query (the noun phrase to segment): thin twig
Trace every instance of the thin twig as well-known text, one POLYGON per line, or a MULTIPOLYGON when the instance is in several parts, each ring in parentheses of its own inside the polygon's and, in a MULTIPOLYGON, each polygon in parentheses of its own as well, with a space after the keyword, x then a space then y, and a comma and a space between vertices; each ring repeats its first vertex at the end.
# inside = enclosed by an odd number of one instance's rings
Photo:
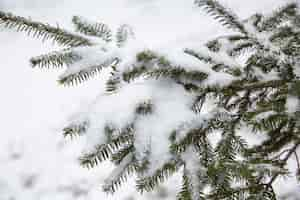
POLYGON ((298 170, 300 170, 300 164, 298 155, 296 151, 294 153, 296 159, 298 170))
MULTIPOLYGON (((298 144, 295 144, 293 148, 292 147, 286 156, 282 161, 281 167, 285 166, 287 161, 288 161, 288 160, 293 154, 296 150, 300 144, 300 143, 296 143, 298 144)), ((273 183, 278 177, 280 174, 279 172, 275 174, 267 184, 266 183, 267 188, 271 187, 273 183)))

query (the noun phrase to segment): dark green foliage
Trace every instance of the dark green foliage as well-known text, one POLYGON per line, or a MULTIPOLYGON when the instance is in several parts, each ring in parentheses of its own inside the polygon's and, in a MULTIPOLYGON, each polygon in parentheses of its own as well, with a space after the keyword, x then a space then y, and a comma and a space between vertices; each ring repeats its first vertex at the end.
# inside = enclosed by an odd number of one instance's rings
POLYGON ((182 186, 180 191, 177 195, 177 199, 180 200, 193 200, 191 196, 191 192, 189 190, 189 186, 190 184, 187 176, 184 175, 183 177, 182 186))
POLYGON ((293 17, 294 17, 297 15, 297 11, 298 7, 297 6, 297 2, 292 2, 287 4, 273 13, 272 15, 263 19, 260 26, 260 31, 270 31, 277 27, 278 26, 287 19, 293 17))
MULTIPOLYGON (((106 181, 102 189, 109 193, 113 193, 132 176, 137 176, 136 186, 141 193, 153 190, 175 173, 182 173, 182 188, 176 198, 180 200, 275 200, 279 198, 274 190, 273 185, 279 177, 284 177, 290 174, 287 163, 291 157, 295 156, 297 171, 296 175, 300 180, 300 164, 297 152, 300 142, 299 136, 300 124, 300 105, 296 105, 294 110, 287 109, 290 100, 300 99, 299 67, 300 45, 300 20, 299 9, 296 3, 288 3, 268 16, 257 13, 243 22, 231 11, 215 0, 196 0, 195 4, 204 9, 223 25, 239 33, 219 37, 206 43, 206 49, 183 49, 183 54, 199 62, 199 68, 175 65, 169 57, 150 50, 145 50, 133 56, 131 66, 121 66, 122 58, 112 57, 90 66, 80 66, 72 71, 72 65, 83 59, 78 53, 78 46, 88 48, 95 45, 83 36, 70 33, 64 30, 23 18, 0 12, 0 23, 6 27, 17 29, 44 40, 49 39, 69 48, 32 58, 31 65, 43 68, 67 66, 68 71, 58 80, 62 84, 67 85, 79 83, 88 79, 104 68, 112 68, 106 83, 106 97, 114 96, 125 87, 138 81, 161 80, 184 88, 192 101, 187 107, 192 110, 199 121, 185 121, 183 126, 175 127, 168 133, 170 157, 157 169, 151 171, 151 148, 146 148, 143 152, 139 152, 136 142, 137 130, 135 125, 140 121, 145 120, 156 114, 159 109, 155 99, 149 98, 137 103, 132 111, 133 118, 129 125, 124 127, 108 122, 103 130, 98 131, 104 133, 105 139, 79 158, 81 165, 88 168, 93 168, 101 162, 108 160, 116 164, 116 170, 106 181), (216 74, 232 77, 231 81, 223 84, 209 83, 210 77, 216 74), (258 144, 252 144, 246 139, 255 134, 263 139, 258 144), (210 106, 215 108, 206 113, 206 109, 210 106), (243 56, 243 62, 238 62, 239 56, 243 56), (202 64, 209 69, 204 69, 202 64)), ((109 50, 105 43, 114 41, 119 51, 134 37, 131 27, 123 24, 117 31, 113 39, 112 32, 107 25, 100 23, 90 23, 80 17, 73 17, 73 22, 77 31, 87 36, 98 37, 105 41, 101 50, 106 54, 109 50)), ((63 130, 64 136, 80 136, 89 131, 89 120, 81 123, 73 123, 63 130)))
POLYGON ((91 66, 88 66, 88 68, 84 68, 78 72, 72 74, 64 77, 61 77, 58 81, 60 84, 65 85, 75 85, 85 81, 91 78, 96 75, 104 68, 110 67, 110 66, 115 64, 118 60, 117 58, 113 58, 113 59, 105 61, 104 63, 99 64, 91 66))
POLYGON ((164 78, 168 77, 172 79, 180 81, 181 79, 185 79, 191 81, 191 82, 195 81, 199 81, 200 82, 206 79, 207 78, 207 74, 194 70, 196 71, 187 71, 183 68, 179 67, 174 68, 174 67, 170 68, 165 68, 149 70, 145 75, 147 77, 158 79, 162 77, 164 78))
POLYGON ((49 69, 51 67, 59 68, 64 66, 65 65, 69 65, 81 59, 82 58, 78 55, 77 55, 68 49, 61 51, 57 51, 43 55, 38 56, 30 59, 30 63, 32 64, 32 67, 36 67, 37 66, 41 68, 47 68, 49 69))
POLYGON ((151 101, 146 101, 138 105, 135 112, 139 115, 144 115, 151 114, 153 111, 153 103, 152 105, 151 101))
POLYGON ((43 23, 32 21, 28 19, 22 17, 11 15, 13 14, 5 13, 0 11, 0 24, 7 28, 12 28, 20 32, 24 32, 31 36, 41 39, 44 41, 47 40, 51 40, 56 42, 61 45, 65 46, 69 46, 73 47, 78 46, 89 46, 93 44, 87 39, 83 37, 69 32, 58 27, 53 27, 49 25, 43 23))
POLYGON ((107 80, 106 85, 106 90, 108 93, 112 93, 117 91, 119 89, 121 81, 121 77, 119 76, 118 72, 111 72, 111 75, 109 79, 107 80))
POLYGON ((183 51, 187 54, 195 57, 201 61, 205 62, 206 63, 211 64, 212 66, 211 68, 215 71, 220 72, 218 71, 223 71, 230 74, 234 76, 240 76, 241 74, 241 73, 240 69, 236 66, 227 66, 227 64, 214 60, 213 58, 207 55, 201 55, 201 53, 195 51, 190 49, 186 49, 183 51))
POLYGON ((72 124, 69 126, 63 129, 63 135, 66 137, 70 136, 72 138, 75 136, 79 136, 85 133, 87 129, 88 125, 88 122, 84 122, 80 124, 72 124))
MULTIPOLYGON (((99 145, 95 147, 94 151, 87 153, 80 157, 80 164, 85 167, 89 168, 93 168, 94 166, 99 164, 99 163, 111 158, 112 154, 116 152, 125 145, 128 144, 132 143, 133 136, 132 134, 128 134, 122 133, 123 134, 117 137, 118 138, 113 139, 106 144, 99 145)), ((116 158, 113 159, 116 160, 116 158)))
POLYGON ((151 177, 148 176, 141 178, 137 180, 137 190, 141 192, 141 193, 146 192, 148 192, 154 190, 157 186, 165 181, 176 172, 177 172, 181 164, 181 161, 177 160, 171 160, 173 161, 166 162, 163 167, 155 172, 154 175, 150 176, 151 177))
POLYGON ((240 33, 245 33, 245 30, 241 22, 240 22, 235 14, 226 8, 217 1, 215 0, 196 0, 195 2, 198 6, 202 7, 211 15, 223 25, 233 29, 242 32, 240 33))
POLYGON ((112 39, 112 32, 109 27, 105 24, 101 23, 95 23, 91 24, 87 22, 88 21, 83 18, 78 16, 74 16, 72 19, 73 24, 75 25, 76 31, 77 31, 86 35, 98 37, 104 40, 105 41, 110 42, 112 39))

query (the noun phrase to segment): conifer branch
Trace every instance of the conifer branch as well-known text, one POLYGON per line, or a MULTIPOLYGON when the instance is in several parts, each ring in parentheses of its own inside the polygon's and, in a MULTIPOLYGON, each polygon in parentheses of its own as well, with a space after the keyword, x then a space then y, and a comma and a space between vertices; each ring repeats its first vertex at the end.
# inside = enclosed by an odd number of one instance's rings
POLYGON ((146 72, 144 76, 157 79, 162 78, 170 78, 176 80, 188 80, 192 82, 194 82, 192 81, 201 82, 207 78, 208 76, 206 73, 198 71, 186 71, 184 68, 180 67, 167 67, 169 68, 165 68, 153 69, 146 72))
POLYGON ((223 71, 227 73, 232 75, 237 76, 241 75, 241 71, 238 66, 230 66, 226 63, 218 61, 214 59, 210 56, 206 55, 203 55, 199 52, 197 52, 191 49, 185 49, 184 52, 185 53, 194 57, 200 60, 200 61, 204 61, 204 62, 212 65, 212 69, 215 71, 220 72, 218 71, 223 71))
MULTIPOLYGON (((115 109, 103 116, 110 116, 104 121, 111 122, 101 132, 104 140, 98 142, 91 151, 82 155, 79 160, 83 167, 91 168, 105 160, 109 160, 117 166, 102 188, 109 193, 114 193, 130 176, 138 175, 137 188, 141 193, 155 189, 159 184, 165 181, 182 166, 184 166, 182 189, 177 198, 181 200, 218 199, 257 199, 276 200, 276 195, 272 186, 279 176, 286 175, 289 171, 285 166, 292 155, 296 156, 298 169, 299 163, 296 151, 299 146, 298 125, 297 111, 290 111, 291 96, 299 100, 298 67, 300 54, 299 25, 295 24, 299 17, 296 3, 289 3, 268 17, 256 14, 242 23, 235 14, 215 0, 195 0, 196 5, 205 9, 222 24, 240 33, 221 37, 206 43, 207 49, 184 49, 183 55, 196 62, 208 64, 209 69, 192 68, 177 65, 178 60, 173 61, 171 56, 161 56, 159 51, 146 50, 125 59, 112 56, 107 59, 93 59, 95 55, 85 58, 84 53, 92 53, 93 48, 86 47, 88 51, 77 51, 71 47, 95 45, 82 36, 70 33, 61 29, 27 19, 0 12, 0 23, 8 28, 14 28, 39 38, 55 41, 69 48, 32 58, 31 65, 43 68, 67 66, 67 70, 60 78, 59 82, 66 85, 80 83, 88 79, 103 68, 111 67, 112 71, 106 83, 107 98, 112 97, 124 98, 123 94, 119 96, 110 93, 117 94, 119 87, 125 87, 133 80, 141 78, 144 84, 152 84, 154 81, 144 81, 145 79, 161 79, 173 86, 183 86, 188 94, 180 94, 180 90, 174 90, 179 99, 184 96, 184 105, 180 102, 176 113, 185 113, 181 116, 166 116, 164 109, 160 113, 160 102, 167 102, 164 96, 156 95, 141 100, 139 95, 134 104, 121 103, 122 119, 114 119, 115 109), (149 119, 156 126, 160 115, 174 123, 174 131, 165 133, 167 137, 156 138, 134 131, 152 128, 143 124, 149 119), (239 133, 245 134, 242 128, 252 128, 251 132, 266 135, 268 138, 250 147, 245 139, 239 133), (169 151, 168 158, 158 167, 153 166, 156 160, 162 158, 158 154, 160 139, 167 139, 163 143, 169 151), (114 127, 123 127, 128 117, 133 122, 127 127, 118 129, 114 127), (235 57, 246 53, 244 62, 235 57), (221 137, 213 142, 211 138, 220 133, 221 137), (229 84, 227 77, 234 78, 229 84), (227 76, 223 79, 215 74, 227 76), (291 149, 283 150, 290 145, 291 149), (155 147, 157 151, 151 154, 155 147)), ((109 43, 112 39, 112 33, 108 26, 100 23, 91 23, 83 18, 76 16, 72 19, 77 31, 86 35, 99 37, 109 43)), ((134 35, 132 29, 127 25, 121 25, 116 34, 116 45, 108 45, 103 51, 115 52, 122 57, 128 49, 121 49, 134 35)), ((82 121, 81 123, 74 123, 64 129, 63 134, 72 138, 87 133, 94 134, 89 122, 82 121)), ((158 88, 168 93, 168 88, 158 88)), ((172 109, 176 109, 177 104, 171 105, 172 109)), ((154 130, 161 128, 159 124, 154 130)), ((188 59, 183 61, 189 63, 188 59)))
POLYGON ((120 87, 121 82, 121 78, 119 74, 112 73, 112 74, 108 80, 107 79, 106 86, 106 92, 109 93, 113 93, 117 92, 117 91, 121 86, 120 87))
MULTIPOLYGON (((289 151, 283 160, 281 160, 281 167, 284 167, 287 163, 287 162, 289 159, 298 148, 300 144, 300 143, 296 143, 289 151)), ((272 185, 276 179, 280 176, 280 173, 276 173, 273 177, 272 176, 270 180, 266 185, 267 189, 268 188, 272 187, 272 185)))
POLYGON ((70 138, 74 138, 75 136, 79 136, 83 135, 86 131, 89 125, 88 122, 82 122, 84 123, 76 124, 72 124, 67 127, 63 129, 63 133, 64 137, 68 137, 69 136, 70 138))
POLYGON ((226 8, 217 1, 215 0, 195 0, 195 4, 199 6, 199 7, 203 7, 206 11, 223 25, 240 32, 244 34, 248 34, 247 33, 243 25, 239 20, 237 16, 231 11, 226 8))
POLYGON ((7 13, 0 11, 0 25, 5 26, 3 27, 13 29, 19 32, 24 32, 31 36, 35 37, 36 38, 42 39, 42 41, 49 40, 51 40, 63 46, 75 47, 78 46, 89 46, 94 45, 89 40, 83 37, 69 32, 65 30, 58 27, 54 27, 46 24, 30 20, 23 17, 15 16, 9 13, 7 13))
POLYGON ((162 168, 155 171, 154 175, 145 177, 143 177, 137 180, 137 184, 136 186, 138 191, 142 193, 151 191, 160 184, 167 180, 168 178, 178 171, 178 170, 183 163, 181 161, 177 160, 171 160, 173 161, 166 162, 162 168))
POLYGON ((99 37, 100 38, 107 42, 113 41, 112 40, 112 32, 109 27, 105 24, 101 23, 93 23, 89 22, 85 19, 79 16, 74 16, 72 19, 73 24, 75 25, 76 31, 77 31, 86 35, 91 36, 99 37))
POLYGON ((282 22, 291 17, 294 17, 297 13, 297 9, 298 7, 297 2, 290 2, 292 3, 287 3, 287 4, 276 11, 272 13, 272 15, 266 18, 264 18, 261 24, 260 29, 262 31, 270 31, 272 30, 282 23, 282 22))
POLYGON ((118 62, 118 58, 111 58, 113 59, 109 59, 104 62, 103 63, 90 66, 88 66, 84 68, 77 72, 68 74, 66 75, 62 75, 58 81, 60 84, 65 85, 77 85, 86 81, 98 74, 103 68, 105 68, 116 65, 118 62))
POLYGON ((111 157, 111 160, 114 164, 119 165, 123 160, 126 156, 134 152, 135 150, 134 145, 132 144, 127 144, 129 145, 125 145, 116 152, 113 153, 111 157))
POLYGON ((140 66, 142 67, 135 67, 122 73, 122 77, 124 81, 129 82, 133 81, 134 80, 139 77, 143 76, 148 70, 145 66, 140 66))
POLYGON ((135 35, 131 27, 132 26, 126 25, 128 24, 124 24, 120 26, 117 31, 116 38, 117 46, 122 47, 126 44, 129 39, 134 39, 135 37, 135 35))
POLYGON ((92 152, 86 153, 79 158, 80 164, 84 167, 88 168, 92 168, 99 164, 100 163, 111 158, 113 154, 119 150, 123 145, 128 143, 132 143, 133 138, 133 134, 123 134, 113 140, 107 144, 103 144, 96 146, 92 152))
POLYGON ((56 68, 60 68, 65 65, 67 66, 81 59, 81 57, 73 52, 69 49, 65 49, 65 50, 51 52, 51 53, 46 54, 31 58, 30 61, 30 62, 33 68, 34 67, 38 66, 40 68, 45 68, 49 69, 51 67, 56 68))
POLYGON ((105 183, 102 188, 104 192, 113 194, 114 193, 122 186, 122 183, 126 182, 129 176, 133 175, 137 170, 138 167, 135 160, 133 155, 132 154, 128 154, 123 160, 111 174, 108 179, 105 180, 105 183))
POLYGON ((190 187, 189 189, 190 182, 187 176, 185 175, 183 175, 182 182, 182 184, 180 192, 178 193, 176 198, 178 199, 176 200, 193 200, 191 194, 190 189, 189 191, 190 187))

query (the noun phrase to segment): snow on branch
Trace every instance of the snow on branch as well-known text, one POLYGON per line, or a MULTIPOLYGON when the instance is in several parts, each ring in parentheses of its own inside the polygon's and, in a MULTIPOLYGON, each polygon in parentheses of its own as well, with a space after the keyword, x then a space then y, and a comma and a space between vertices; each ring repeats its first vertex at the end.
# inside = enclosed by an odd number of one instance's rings
POLYGON ((105 24, 91 23, 79 17, 72 18, 78 32, 103 39, 93 43, 80 36, 74 35, 57 28, 0 12, 0 21, 7 27, 14 27, 18 30, 40 35, 39 37, 56 40, 70 47, 31 59, 32 65, 42 67, 66 67, 65 71, 59 78, 60 83, 68 85, 82 82, 88 79, 104 68, 110 70, 105 90, 63 130, 65 136, 84 136, 87 141, 86 151, 80 158, 80 163, 85 167, 91 168, 106 160, 112 161, 117 167, 106 181, 103 188, 106 192, 113 193, 131 176, 137 176, 137 189, 141 192, 153 190, 175 173, 182 173, 183 183, 178 198, 194 200, 203 199, 274 199, 273 182, 279 177, 287 174, 286 166, 291 155, 296 152, 299 145, 299 102, 300 96, 299 67, 299 31, 294 23, 288 23, 297 14, 295 4, 288 4, 270 17, 264 17, 260 14, 256 14, 242 23, 235 14, 215 0, 195 0, 196 5, 204 8, 222 24, 240 33, 220 37, 207 43, 202 47, 148 47, 136 38, 131 27, 127 25, 121 25, 112 38, 112 32, 105 24), (249 135, 259 132, 265 139, 254 145, 248 141, 249 135), (286 25, 273 27, 273 23, 286 25), (289 156, 283 157, 287 151, 289 156))
POLYGON ((76 46, 91 46, 92 42, 88 39, 76 34, 67 31, 58 27, 54 27, 46 24, 30 20, 23 17, 16 16, 10 13, 7 13, 0 11, 0 25, 5 27, 8 28, 13 29, 19 32, 24 32, 31 36, 41 39, 44 41, 47 40, 51 40, 63 46, 75 47, 76 46))
POLYGON ((101 23, 94 22, 90 22, 86 19, 82 17, 78 16, 74 16, 72 19, 72 21, 75 26, 75 30, 78 32, 85 34, 85 35, 98 37, 104 40, 105 41, 110 42, 112 39, 112 32, 108 26, 108 25, 101 23))
POLYGON ((245 28, 244 28, 242 23, 240 22, 238 18, 233 12, 226 8, 216 0, 195 0, 195 4, 199 6, 200 7, 202 7, 211 15, 218 21, 223 25, 238 31, 242 33, 246 33, 245 28))

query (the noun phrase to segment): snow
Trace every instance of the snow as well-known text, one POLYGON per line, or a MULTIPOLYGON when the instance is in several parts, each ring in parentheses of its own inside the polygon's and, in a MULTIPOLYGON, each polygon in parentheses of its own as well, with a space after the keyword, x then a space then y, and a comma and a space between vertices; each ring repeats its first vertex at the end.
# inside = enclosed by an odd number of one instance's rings
MULTIPOLYGON (((206 63, 202 62, 201 62, 196 58, 190 55, 186 54, 184 54, 182 49, 172 49, 170 52, 170 49, 164 48, 166 49, 161 49, 154 52, 158 51, 162 56, 166 57, 168 61, 170 61, 173 66, 179 66, 184 68, 188 71, 192 71, 194 70, 198 71, 203 72, 209 75, 208 78, 201 84, 208 85, 227 85, 231 83, 234 79, 235 78, 231 75, 225 73, 217 72, 211 69, 212 66, 206 63)), ((233 63, 231 62, 226 62, 227 60, 222 60, 221 55, 217 57, 216 55, 213 56, 215 57, 223 63, 222 61, 224 61, 229 65, 233 63)))
POLYGON ((291 114, 293 114, 297 111, 299 111, 299 107, 300 103, 299 105, 300 102, 298 97, 293 96, 289 96, 287 99, 286 106, 287 112, 291 114))
MULTIPOLYGON (((99 186, 104 180, 112 169, 112 165, 107 163, 92 171, 88 171, 79 167, 76 159, 84 147, 92 148, 96 141, 105 140, 99 135, 91 134, 96 130, 101 129, 108 119, 122 125, 134 120, 133 109, 134 103, 150 98, 155 101, 160 94, 167 97, 161 102, 157 102, 160 110, 155 110, 156 114, 139 119, 138 128, 140 132, 140 149, 145 149, 149 141, 160 145, 151 147, 152 151, 152 165, 158 168, 162 164, 158 157, 168 159, 170 156, 166 148, 166 132, 190 119, 195 119, 194 115, 186 111, 185 107, 191 103, 184 95, 179 97, 175 94, 181 89, 174 87, 171 91, 157 88, 149 88, 141 83, 134 84, 128 88, 122 88, 122 92, 108 99, 100 95, 89 109, 93 110, 93 115, 79 114, 82 118, 77 115, 72 120, 83 120, 87 117, 96 122, 87 134, 87 138, 80 138, 75 141, 64 140, 60 130, 71 121, 65 120, 75 111, 80 109, 94 98, 96 93, 104 91, 104 79, 99 78, 76 88, 60 88, 55 83, 58 73, 32 70, 27 63, 30 57, 55 49, 51 44, 47 43, 42 44, 26 37, 22 34, 15 34, 11 32, 2 32, 0 36, 1 45, 0 50, 4 75, 1 79, 0 88, 3 92, 0 105, 0 114, 2 138, 0 142, 0 199, 7 200, 12 198, 19 199, 45 200, 102 199, 114 200, 130 198, 143 199, 139 195, 133 192, 132 183, 125 187, 113 197, 102 193, 99 186), (179 114, 170 116, 169 109, 179 114), (115 111, 125 111, 116 115, 115 111), (158 124, 154 128, 150 124, 158 124), (126 98, 124 102, 119 100, 126 98)), ((124 51, 103 51, 106 43, 95 47, 105 57, 100 57, 101 61, 116 56, 123 57, 122 66, 127 67, 134 61, 132 55, 143 49, 157 49, 162 50, 170 45, 189 47, 195 45, 194 41, 199 40, 199 44, 228 32, 225 28, 218 25, 200 9, 195 7, 192 0, 151 0, 146 1, 130 0, 119 1, 115 0, 102 2, 94 1, 89 2, 65 0, 61 1, 14 0, 3 0, 4 10, 9 10, 21 15, 27 16, 54 24, 57 22, 70 28, 71 16, 79 14, 90 19, 111 24, 114 31, 121 24, 127 23, 133 26, 138 42, 132 42, 135 48, 131 47, 124 51), (123 53, 131 55, 126 58, 123 53), (129 54, 128 49, 133 49, 129 54)), ((220 0, 237 11, 238 15, 244 18, 257 11, 266 12, 286 2, 285 0, 262 0, 258 3, 254 1, 220 0)), ((204 64, 199 65, 199 61, 192 58, 178 56, 184 49, 179 49, 174 54, 166 51, 166 56, 170 56, 179 65, 185 65, 194 69, 199 67, 206 72, 214 74, 213 79, 207 80, 208 84, 227 84, 233 79, 229 74, 225 80, 223 74, 219 74, 210 70, 209 66, 204 64)), ((89 53, 94 48, 78 49, 86 59, 70 68, 64 75, 75 73, 81 70, 83 65, 92 64, 100 58, 89 53)), ((292 193, 299 188, 293 179, 289 179, 289 184, 283 181, 277 183, 276 190, 282 193, 292 193)), ((179 187, 178 180, 171 179, 171 187, 166 189, 169 196, 162 199, 173 199, 179 187)), ((291 113, 295 108, 295 99, 290 98, 287 105, 291 113)), ((155 198, 150 194, 147 199, 158 199, 157 195, 155 198)), ((226 63, 233 62, 227 59, 219 61, 226 63)))
POLYGON ((159 82, 155 83, 152 93, 153 97, 151 98, 155 106, 153 114, 143 117, 137 121, 136 130, 136 136, 135 146, 138 152, 144 152, 150 143, 151 152, 149 157, 150 165, 149 169, 151 169, 148 174, 152 174, 157 169, 161 168, 165 161, 171 158, 169 151, 170 142, 169 141, 169 137, 172 132, 178 125, 195 117, 195 114, 191 110, 187 109, 191 103, 189 96, 182 87, 173 85, 169 85, 169 82, 159 82))
POLYGON ((199 158, 197 154, 193 149, 194 148, 190 147, 183 153, 182 158, 185 162, 185 171, 187 178, 188 176, 189 182, 190 188, 189 188, 192 194, 192 199, 198 200, 202 199, 200 197, 201 191, 204 187, 201 184, 203 180, 200 179, 201 175, 204 174, 203 178, 206 174, 206 168, 204 167, 201 168, 201 163, 199 162, 199 158))

